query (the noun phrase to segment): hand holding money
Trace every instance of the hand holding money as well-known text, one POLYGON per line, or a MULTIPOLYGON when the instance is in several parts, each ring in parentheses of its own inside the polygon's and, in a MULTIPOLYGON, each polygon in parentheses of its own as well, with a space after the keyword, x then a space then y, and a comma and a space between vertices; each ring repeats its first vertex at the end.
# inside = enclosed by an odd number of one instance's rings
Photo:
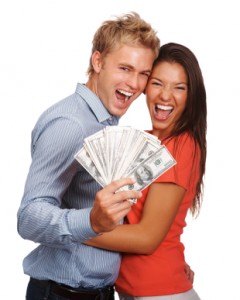
POLYGON ((134 190, 120 190, 123 188, 130 185, 135 184, 135 180, 132 178, 123 178, 118 180, 117 180, 106 186, 96 194, 96 196, 93 207, 91 211, 90 217, 91 223, 93 230, 97 233, 101 233, 113 230, 131 209, 132 203, 125 200, 130 199, 136 199, 141 197, 141 192, 134 190))
POLYGON ((167 149, 156 137, 144 131, 135 129, 131 127, 111 126, 107 126, 107 127, 88 137, 84 141, 83 147, 80 150, 75 156, 75 158, 90 174, 99 184, 103 187, 120 178, 129 177, 135 178, 135 183, 126 185, 118 190, 120 191, 129 190, 134 190, 141 191, 154 181, 158 177, 174 165, 176 164, 176 162, 167 149))

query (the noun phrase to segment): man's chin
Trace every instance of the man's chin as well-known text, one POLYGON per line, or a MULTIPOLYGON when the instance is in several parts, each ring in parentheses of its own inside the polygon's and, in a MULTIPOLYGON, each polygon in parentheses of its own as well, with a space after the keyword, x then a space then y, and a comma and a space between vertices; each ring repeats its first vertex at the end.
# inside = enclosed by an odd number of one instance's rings
POLYGON ((115 108, 110 111, 111 114, 117 117, 122 117, 127 111, 129 107, 128 105, 128 107, 123 109, 124 108, 115 108))

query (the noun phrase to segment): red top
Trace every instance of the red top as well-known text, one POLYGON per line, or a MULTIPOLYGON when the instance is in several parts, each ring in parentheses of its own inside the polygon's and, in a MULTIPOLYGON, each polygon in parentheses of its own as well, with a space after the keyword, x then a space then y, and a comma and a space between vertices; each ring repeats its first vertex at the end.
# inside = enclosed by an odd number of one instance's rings
MULTIPOLYGON (((180 241, 180 237, 186 224, 185 219, 188 210, 191 206, 195 193, 197 181, 199 177, 199 170, 200 154, 199 147, 195 147, 195 143, 189 135, 185 133, 178 137, 167 141, 164 143, 178 163, 154 181, 157 182, 172 182, 184 188, 186 192, 176 217, 165 238, 155 252, 150 255, 129 254, 125 253, 122 257, 122 261, 119 276, 116 282, 116 288, 118 292, 134 296, 152 296, 172 294, 184 292, 192 288, 192 284, 188 279, 184 270, 185 263, 184 252, 184 246, 180 241)), ((130 224, 136 224, 140 220, 144 204, 149 188, 148 186, 143 192, 143 195, 133 207, 127 217, 130 224)))

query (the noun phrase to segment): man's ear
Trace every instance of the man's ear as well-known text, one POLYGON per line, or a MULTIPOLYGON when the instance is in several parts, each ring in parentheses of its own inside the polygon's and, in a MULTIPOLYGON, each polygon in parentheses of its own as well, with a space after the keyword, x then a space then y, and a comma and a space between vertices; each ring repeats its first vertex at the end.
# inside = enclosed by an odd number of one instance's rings
POLYGON ((102 60, 101 53, 99 51, 95 51, 92 55, 91 61, 92 59, 92 64, 93 68, 96 73, 99 73, 102 67, 102 60))

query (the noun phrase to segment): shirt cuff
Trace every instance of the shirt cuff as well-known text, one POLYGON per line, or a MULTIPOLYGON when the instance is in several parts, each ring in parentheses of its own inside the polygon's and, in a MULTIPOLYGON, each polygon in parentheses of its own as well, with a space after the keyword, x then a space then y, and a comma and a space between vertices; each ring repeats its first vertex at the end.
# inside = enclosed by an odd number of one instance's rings
POLYGON ((93 231, 90 220, 90 216, 91 208, 85 208, 87 209, 72 210, 70 211, 69 222, 69 226, 73 236, 73 239, 79 242, 84 242, 89 239, 98 236, 99 234, 93 231))

